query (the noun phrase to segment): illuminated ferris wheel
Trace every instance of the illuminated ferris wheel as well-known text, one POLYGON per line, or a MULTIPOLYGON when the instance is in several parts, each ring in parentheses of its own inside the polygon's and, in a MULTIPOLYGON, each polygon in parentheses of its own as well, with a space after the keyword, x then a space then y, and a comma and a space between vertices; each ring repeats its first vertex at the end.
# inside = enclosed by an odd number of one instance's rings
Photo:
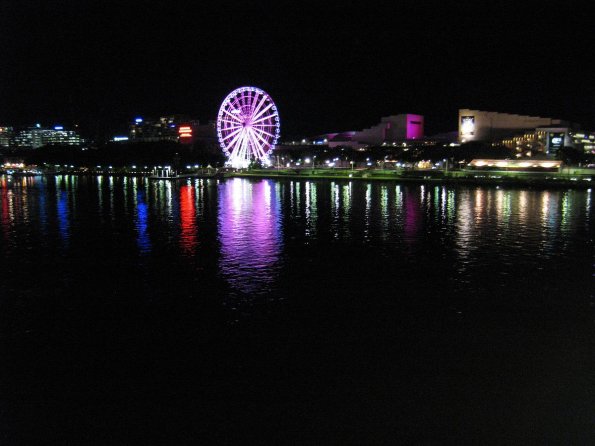
POLYGON ((266 165, 270 164, 269 156, 278 141, 280 130, 280 123, 276 105, 268 94, 259 88, 247 86, 236 89, 226 97, 220 107, 217 119, 217 133, 220 146, 228 158, 227 164, 237 168, 246 168, 250 162, 259 160, 266 165))

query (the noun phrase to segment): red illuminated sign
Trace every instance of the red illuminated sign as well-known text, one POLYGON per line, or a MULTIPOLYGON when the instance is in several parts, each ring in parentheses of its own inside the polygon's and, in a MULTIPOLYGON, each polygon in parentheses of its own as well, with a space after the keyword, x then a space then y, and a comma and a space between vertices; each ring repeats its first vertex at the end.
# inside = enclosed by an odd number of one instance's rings
POLYGON ((187 138, 192 137, 192 130, 191 126, 180 126, 178 130, 179 136, 181 138, 187 138))

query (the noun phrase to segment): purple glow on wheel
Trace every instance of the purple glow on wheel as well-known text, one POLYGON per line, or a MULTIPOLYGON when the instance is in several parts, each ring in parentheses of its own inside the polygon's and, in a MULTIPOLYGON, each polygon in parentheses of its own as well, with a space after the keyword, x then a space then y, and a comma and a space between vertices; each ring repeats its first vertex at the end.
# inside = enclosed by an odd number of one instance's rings
POLYGON ((246 168, 251 161, 259 160, 264 164, 270 164, 269 157, 279 138, 280 126, 279 116, 275 104, 269 95, 261 89, 254 87, 241 87, 231 92, 224 100, 220 107, 217 119, 217 133, 220 146, 228 158, 227 164, 237 168, 246 168))

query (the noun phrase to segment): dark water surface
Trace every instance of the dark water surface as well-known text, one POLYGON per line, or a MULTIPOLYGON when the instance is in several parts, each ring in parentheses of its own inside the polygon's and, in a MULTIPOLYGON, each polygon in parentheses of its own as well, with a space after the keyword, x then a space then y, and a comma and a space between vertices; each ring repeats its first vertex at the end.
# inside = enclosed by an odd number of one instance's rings
POLYGON ((595 440, 595 379, 594 210, 592 190, 540 190, 330 181, 202 180, 174 183, 131 178, 66 176, 28 179, 0 177, 0 444, 199 444, 252 443, 379 444, 438 442, 506 444, 550 441, 588 443, 595 440))

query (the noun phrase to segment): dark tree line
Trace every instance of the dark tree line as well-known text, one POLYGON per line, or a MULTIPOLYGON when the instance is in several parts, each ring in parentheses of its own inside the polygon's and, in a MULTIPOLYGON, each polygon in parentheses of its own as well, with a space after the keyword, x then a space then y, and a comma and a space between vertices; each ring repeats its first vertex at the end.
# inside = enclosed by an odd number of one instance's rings
POLYGON ((71 165, 92 167, 98 165, 111 165, 115 167, 124 167, 134 165, 146 165, 151 166, 164 164, 175 165, 197 164, 201 165, 222 165, 225 159, 220 150, 212 144, 198 143, 186 145, 168 141, 160 142, 124 143, 110 143, 94 148, 85 148, 74 146, 62 146, 58 145, 44 146, 37 149, 26 149, 4 150, 4 156, 22 159, 28 164, 71 165))

